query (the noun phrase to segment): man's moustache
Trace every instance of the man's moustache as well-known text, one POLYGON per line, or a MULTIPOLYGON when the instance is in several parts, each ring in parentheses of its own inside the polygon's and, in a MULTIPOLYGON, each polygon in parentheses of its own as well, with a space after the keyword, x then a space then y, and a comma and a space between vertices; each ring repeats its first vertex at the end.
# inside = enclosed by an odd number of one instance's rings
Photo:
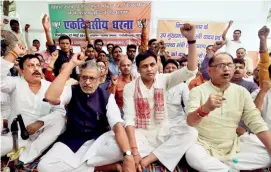
POLYGON ((41 75, 39 72, 35 72, 31 75, 41 75))

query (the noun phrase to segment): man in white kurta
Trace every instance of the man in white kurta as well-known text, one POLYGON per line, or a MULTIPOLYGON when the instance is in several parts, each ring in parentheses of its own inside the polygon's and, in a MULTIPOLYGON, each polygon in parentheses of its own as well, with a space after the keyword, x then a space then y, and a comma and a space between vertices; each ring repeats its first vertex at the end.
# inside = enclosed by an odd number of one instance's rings
POLYGON ((252 170, 269 167, 271 164, 270 152, 271 154, 271 135, 257 108, 255 106, 248 91, 244 88, 236 84, 230 83, 231 78, 234 72, 234 66, 232 58, 228 53, 217 53, 209 62, 209 72, 211 80, 195 88, 190 91, 189 100, 187 111, 188 114, 187 121, 190 126, 196 127, 199 133, 198 142, 186 152, 186 158, 189 165, 193 168, 199 171, 218 172, 227 172, 232 169, 237 170, 252 170), (237 136, 236 129, 240 120, 242 120, 255 135, 246 133, 240 137, 237 136))
MULTIPOLYGON (((43 100, 46 91, 50 84, 51 83, 41 79, 41 75, 40 61, 33 55, 25 55, 23 58, 24 62, 22 63, 23 67, 22 70, 26 78, 7 76, 9 69, 13 67, 15 58, 13 54, 8 53, 4 59, 1 58, 1 91, 10 95, 11 107, 11 115, 8 117, 9 127, 14 118, 19 114, 21 114, 25 124, 26 128, 30 133, 30 138, 26 140, 22 140, 19 134, 19 146, 26 146, 26 150, 22 151, 19 160, 25 163, 29 163, 39 156, 44 150, 52 144, 63 130, 65 123, 64 116, 66 112, 65 111, 64 106, 53 106, 43 100), (29 85, 32 85, 28 82, 40 84, 40 88, 36 90, 35 94, 29 85), (43 123, 43 125, 38 127, 39 123, 43 123)), ((5 155, 12 150, 13 145, 11 133, 1 136, 1 156, 5 155)), ((21 51, 17 44, 14 52, 21 53, 21 51)))
MULTIPOLYGON (((193 76, 197 74, 197 69, 198 59, 196 51, 195 30, 195 26, 186 23, 181 30, 183 34, 188 40, 189 57, 188 58, 188 66, 169 74, 157 74, 158 68, 157 61, 157 56, 148 50, 143 54, 139 54, 136 58, 136 62, 140 76, 135 80, 127 84, 124 89, 124 108, 124 118, 126 126, 126 130, 132 150, 132 154, 135 160, 135 164, 138 170, 148 167, 153 162, 159 160, 165 167, 171 171, 173 171, 186 151, 195 141, 197 137, 197 133, 196 130, 188 126, 185 121, 183 123, 171 124, 168 121, 168 114, 166 104, 167 91, 173 87, 193 76)), ((96 160, 89 160, 88 164, 94 164, 114 162, 121 160, 121 155, 117 144, 107 136, 109 138, 101 141, 101 151, 96 156, 96 160), (108 145, 107 147, 103 147, 103 145, 108 145)))

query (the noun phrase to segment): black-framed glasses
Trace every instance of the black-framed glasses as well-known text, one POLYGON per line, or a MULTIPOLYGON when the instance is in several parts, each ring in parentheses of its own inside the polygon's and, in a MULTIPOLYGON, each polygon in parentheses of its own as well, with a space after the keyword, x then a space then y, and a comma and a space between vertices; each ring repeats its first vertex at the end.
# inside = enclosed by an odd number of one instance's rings
POLYGON ((226 63, 228 64, 223 63, 219 63, 219 64, 209 66, 211 67, 215 67, 221 69, 225 69, 226 66, 231 69, 235 68, 235 64, 233 63, 226 63))
POLYGON ((88 79, 91 83, 93 83, 97 82, 98 78, 86 76, 81 76, 81 78, 85 83, 88 79))

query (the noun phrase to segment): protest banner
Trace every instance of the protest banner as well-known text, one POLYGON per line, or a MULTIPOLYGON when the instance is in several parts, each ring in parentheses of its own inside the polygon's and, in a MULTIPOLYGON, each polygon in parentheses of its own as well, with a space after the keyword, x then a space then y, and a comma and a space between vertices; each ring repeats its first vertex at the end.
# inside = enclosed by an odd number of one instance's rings
POLYGON ((213 45, 215 41, 223 40, 222 39, 222 33, 226 25, 225 23, 221 22, 199 21, 195 21, 175 20, 159 20, 158 23, 158 27, 157 36, 158 40, 163 40, 165 44, 167 52, 168 50, 170 54, 170 55, 175 57, 179 57, 188 52, 188 48, 187 50, 188 45, 186 40, 182 34, 181 35, 180 28, 182 27, 183 23, 191 23, 195 25, 196 27, 196 44, 199 58, 201 60, 205 57, 206 53, 206 47, 209 45, 213 45))
POLYGON ((89 35, 92 40, 98 39, 102 39, 105 44, 111 43, 123 46, 134 43, 132 44, 140 45, 140 39, 142 26, 141 19, 146 18, 147 20, 147 31, 149 34, 150 28, 149 24, 151 15, 151 1, 123 1, 121 2, 92 2, 80 3, 58 4, 49 4, 49 11, 51 26, 51 31, 53 39, 57 40, 61 34, 65 34, 69 36, 72 40, 72 45, 78 45, 81 41, 85 40, 85 34, 84 30, 85 26, 85 21, 90 19, 89 31, 89 35))

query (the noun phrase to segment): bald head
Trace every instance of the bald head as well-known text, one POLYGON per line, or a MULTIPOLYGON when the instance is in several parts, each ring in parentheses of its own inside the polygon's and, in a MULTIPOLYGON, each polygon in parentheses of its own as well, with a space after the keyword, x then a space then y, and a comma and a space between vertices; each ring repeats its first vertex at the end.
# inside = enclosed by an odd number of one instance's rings
POLYGON ((127 63, 132 64, 132 61, 130 59, 126 58, 122 58, 120 61, 120 66, 123 64, 129 64, 127 63))
POLYGON ((119 67, 122 74, 123 75, 130 75, 131 73, 132 68, 132 64, 131 60, 130 60, 127 58, 122 58, 120 61, 119 67))

